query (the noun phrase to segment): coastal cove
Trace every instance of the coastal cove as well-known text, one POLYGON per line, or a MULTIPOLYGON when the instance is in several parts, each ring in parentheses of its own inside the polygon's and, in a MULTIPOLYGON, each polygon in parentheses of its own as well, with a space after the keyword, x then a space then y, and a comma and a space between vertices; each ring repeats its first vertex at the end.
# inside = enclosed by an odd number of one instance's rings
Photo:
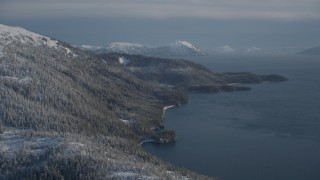
POLYGON ((318 108, 320 104, 320 85, 315 82, 320 82, 320 62, 317 61, 317 57, 307 56, 292 55, 288 56, 256 56, 238 57, 234 56, 212 57, 200 57, 192 60, 199 63, 216 72, 251 72, 259 74, 269 74, 273 73, 283 75, 289 78, 289 82, 279 83, 264 83, 250 86, 252 91, 206 94, 190 93, 190 100, 188 104, 166 110, 164 124, 167 129, 176 131, 178 141, 168 144, 158 144, 148 143, 143 145, 145 150, 159 157, 176 165, 184 167, 209 176, 218 176, 226 180, 269 179, 304 179, 315 180, 320 179, 318 168, 320 164, 320 126, 318 108))

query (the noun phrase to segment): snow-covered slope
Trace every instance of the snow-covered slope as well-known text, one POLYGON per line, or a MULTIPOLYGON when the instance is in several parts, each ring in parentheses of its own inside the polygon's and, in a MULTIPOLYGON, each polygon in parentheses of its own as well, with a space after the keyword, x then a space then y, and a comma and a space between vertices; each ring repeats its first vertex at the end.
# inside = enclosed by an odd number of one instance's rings
POLYGON ((64 51, 65 53, 74 57, 76 57, 76 56, 69 48, 64 46, 58 41, 54 39, 44 36, 38 34, 33 32, 31 32, 19 27, 16 27, 8 26, 0 24, 0 56, 3 56, 5 52, 4 49, 7 46, 14 43, 24 44, 26 45, 41 46, 43 45, 49 47, 49 48, 53 48, 57 50, 64 51))
POLYGON ((185 41, 181 41, 179 40, 174 43, 170 44, 169 48, 170 48, 173 54, 178 55, 208 55, 204 51, 190 43, 190 42, 185 41))
POLYGON ((136 43, 120 42, 114 42, 107 46, 96 51, 98 53, 106 53, 113 52, 129 54, 136 54, 152 56, 192 56, 207 55, 204 51, 197 47, 186 41, 178 41, 166 46, 156 47, 152 47, 136 43))
POLYGON ((110 44, 109 45, 98 50, 96 51, 99 53, 117 52, 118 53, 135 54, 145 54, 148 50, 150 47, 145 46, 138 43, 120 42, 114 42, 110 44))
POLYGON ((81 45, 79 48, 83 50, 95 51, 99 49, 101 49, 101 47, 99 46, 85 45, 81 45))

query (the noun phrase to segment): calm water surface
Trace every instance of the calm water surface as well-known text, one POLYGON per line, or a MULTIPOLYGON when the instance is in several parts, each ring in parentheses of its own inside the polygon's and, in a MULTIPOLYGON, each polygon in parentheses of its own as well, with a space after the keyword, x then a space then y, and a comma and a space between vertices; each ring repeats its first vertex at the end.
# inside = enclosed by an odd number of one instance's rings
POLYGON ((186 105, 167 110, 165 124, 166 128, 176 130, 178 138, 176 143, 163 145, 151 144, 145 144, 144 149, 153 154, 176 165, 188 168, 200 173, 212 176, 219 176, 226 180, 304 180, 320 180, 320 57, 315 57, 292 55, 294 56, 238 56, 202 57, 191 60, 204 65, 215 72, 248 71, 260 74, 269 74, 276 73, 288 77, 290 81, 283 83, 265 83, 257 85, 251 85, 253 91, 243 92, 208 94, 190 94, 191 101, 186 105))

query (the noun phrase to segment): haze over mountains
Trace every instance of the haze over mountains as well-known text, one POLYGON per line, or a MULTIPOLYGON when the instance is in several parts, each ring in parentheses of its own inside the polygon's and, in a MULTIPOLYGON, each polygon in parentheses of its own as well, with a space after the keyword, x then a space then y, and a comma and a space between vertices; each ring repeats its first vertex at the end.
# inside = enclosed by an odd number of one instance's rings
POLYGON ((313 47, 302 51, 300 52, 299 53, 299 54, 306 55, 320 55, 320 46, 316 46, 318 47, 313 47))

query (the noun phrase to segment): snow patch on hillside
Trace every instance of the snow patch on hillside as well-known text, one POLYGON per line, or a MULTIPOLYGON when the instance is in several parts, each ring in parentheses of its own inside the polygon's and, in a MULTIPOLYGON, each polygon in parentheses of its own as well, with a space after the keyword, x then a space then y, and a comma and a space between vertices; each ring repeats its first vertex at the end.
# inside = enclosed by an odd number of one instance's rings
POLYGON ((151 176, 141 175, 137 173, 131 172, 120 171, 118 172, 114 172, 112 176, 113 178, 126 179, 135 179, 152 180, 159 180, 162 179, 156 176, 151 176))
POLYGON ((170 45, 171 47, 175 48, 184 47, 189 48, 189 49, 199 53, 201 54, 205 54, 201 49, 197 47, 190 43, 191 42, 177 40, 176 42, 170 45))
POLYGON ((152 56, 156 55, 157 56, 161 55, 168 56, 177 56, 198 55, 207 55, 207 53, 206 53, 199 48, 186 41, 181 41, 179 40, 166 46, 155 47, 144 45, 138 43, 120 42, 114 42, 107 46, 96 51, 98 53, 107 53, 112 52, 130 54, 136 54, 152 56))
POLYGON ((191 55, 189 54, 198 55, 207 55, 207 53, 206 53, 199 48, 190 43, 191 42, 177 40, 176 42, 171 44, 168 46, 175 54, 180 55, 191 55))
POLYGON ((119 57, 119 63, 123 65, 126 65, 131 61, 129 60, 124 57, 119 57))
POLYGON ((138 43, 120 42, 113 42, 107 46, 97 51, 98 53, 111 52, 123 53, 130 54, 139 54, 144 53, 145 50, 149 48, 138 43))
POLYGON ((83 144, 78 142, 70 142, 66 144, 63 154, 65 157, 69 157, 76 154, 80 154, 85 155, 86 153, 85 147, 87 147, 83 144))
POLYGON ((24 133, 26 133, 26 130, 22 130, 10 128, 8 130, 8 128, 4 130, 4 131, 0 136, 0 153, 9 153, 9 154, 23 150, 29 153, 34 154, 44 153, 47 149, 54 147, 58 147, 62 143, 62 139, 61 138, 53 137, 42 137, 36 136, 26 137, 24 133))
POLYGON ((8 76, 0 76, 0 80, 3 80, 8 82, 8 81, 12 82, 16 82, 20 84, 25 84, 23 85, 31 84, 33 79, 32 78, 28 76, 24 77, 8 76))

